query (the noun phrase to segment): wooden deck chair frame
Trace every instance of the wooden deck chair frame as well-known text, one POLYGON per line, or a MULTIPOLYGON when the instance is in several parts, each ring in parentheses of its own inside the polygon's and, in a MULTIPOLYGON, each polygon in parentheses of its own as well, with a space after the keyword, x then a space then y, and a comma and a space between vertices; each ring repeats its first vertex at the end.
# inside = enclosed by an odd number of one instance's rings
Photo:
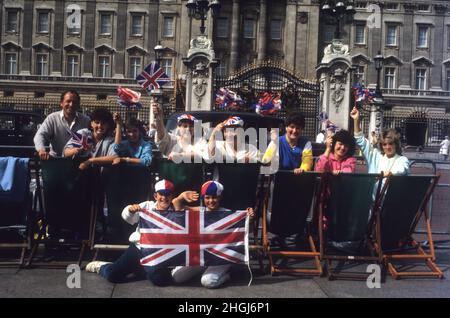
MULTIPOLYGON (((23 208, 27 211, 25 212, 26 222, 25 226, 26 236, 23 241, 24 242, 8 243, 0 242, 0 249, 20 249, 20 255, 17 260, 0 261, 0 267, 5 267, 18 266, 19 268, 23 266, 25 262, 26 251, 31 249, 33 238, 33 224, 34 214, 35 208, 39 201, 34 201, 31 194, 27 189, 25 193, 25 198, 23 202, 21 208, 23 208)), ((26 185, 28 189, 29 187, 31 176, 31 170, 34 170, 37 177, 39 174, 39 168, 37 164, 34 160, 30 160, 28 164, 28 179, 26 185)), ((40 191, 39 182, 37 184, 37 193, 41 192, 40 191)))
MULTIPOLYGON (((47 237, 47 230, 48 222, 45 216, 45 199, 41 199, 44 203, 41 212, 42 214, 34 220, 34 234, 35 236, 28 259, 26 263, 26 267, 37 266, 37 267, 56 268, 66 268, 68 264, 73 264, 73 261, 62 261, 40 262, 34 261, 38 248, 42 244, 49 244, 55 246, 79 246, 80 248, 76 262, 80 266, 81 266, 86 249, 91 245, 92 238, 91 234, 92 222, 94 220, 97 209, 97 190, 96 185, 98 181, 98 173, 99 169, 92 168, 90 182, 92 186, 91 191, 91 200, 88 213, 86 217, 89 221, 89 225, 87 225, 87 238, 79 240, 63 239, 52 239, 47 237)), ((37 178, 38 188, 44 188, 40 183, 39 178, 37 178)), ((50 159, 53 160, 65 160, 68 162, 73 160, 70 159, 50 159)), ((73 162, 74 167, 78 167, 78 161, 73 162)), ((41 172, 42 170, 42 161, 41 163, 41 172)))
POLYGON ((432 236, 431 223, 428 208, 428 203, 439 180, 440 176, 436 175, 412 175, 408 176, 394 176, 388 177, 384 186, 386 189, 385 201, 390 194, 390 188, 394 182, 394 178, 416 178, 418 177, 429 178, 430 182, 420 203, 417 208, 408 232, 407 236, 403 242, 405 246, 410 246, 415 250, 415 254, 401 253, 400 250, 390 252, 383 249, 383 243, 382 229, 383 225, 382 214, 384 205, 386 201, 383 202, 383 205, 379 211, 375 226, 375 240, 374 245, 377 252, 381 257, 391 276, 395 279, 403 277, 427 277, 444 278, 443 273, 436 264, 435 250, 432 236), (418 242, 412 237, 422 216, 425 218, 427 239, 429 243, 429 252, 426 252, 418 242), (395 261, 424 261, 430 271, 401 271, 394 264, 395 261))
POLYGON ((370 274, 363 272, 339 272, 331 266, 334 260, 340 263, 351 263, 370 262, 381 263, 381 256, 375 254, 375 248, 372 243, 371 235, 373 226, 382 198, 382 182, 380 182, 383 178, 383 174, 346 174, 341 176, 353 178, 373 178, 373 191, 366 195, 373 197, 363 209, 367 209, 368 215, 368 220, 361 238, 361 243, 366 250, 373 255, 356 255, 352 253, 334 253, 328 249, 328 230, 324 230, 324 225, 325 207, 328 201, 330 195, 334 195, 330 192, 331 178, 339 178, 339 176, 334 176, 330 173, 324 173, 322 176, 322 182, 318 210, 318 229, 320 245, 320 251, 321 259, 324 263, 324 273, 330 280, 339 278, 350 279, 365 280, 370 274), (370 209, 372 213, 369 218, 370 209))
MULTIPOLYGON (((299 232, 306 229, 307 238, 307 242, 309 245, 309 251, 288 250, 272 250, 269 242, 268 233, 269 233, 267 215, 269 207, 269 196, 272 195, 275 197, 275 188, 277 185, 275 182, 273 194, 271 194, 268 190, 264 203, 262 219, 262 237, 264 250, 269 260, 270 271, 272 275, 276 273, 285 273, 320 276, 324 273, 323 272, 320 260, 320 253, 317 249, 306 220, 310 211, 311 205, 314 201, 314 194, 316 191, 316 187, 321 187, 316 182, 320 174, 313 172, 307 172, 303 174, 310 174, 314 180, 312 185, 313 187, 309 205, 304 207, 303 213, 305 218, 304 221, 305 229, 298 229, 299 232), (273 258, 275 256, 286 258, 292 258, 296 259, 300 258, 313 259, 314 263, 314 267, 280 267, 276 265, 273 258)), ((277 174, 291 174, 294 176, 293 171, 278 171, 277 174)), ((270 181, 274 180, 276 182, 277 175, 271 176, 270 181)), ((298 176, 300 178, 304 175, 302 174, 298 176)), ((316 206, 314 206, 314 211, 316 210, 316 206)))

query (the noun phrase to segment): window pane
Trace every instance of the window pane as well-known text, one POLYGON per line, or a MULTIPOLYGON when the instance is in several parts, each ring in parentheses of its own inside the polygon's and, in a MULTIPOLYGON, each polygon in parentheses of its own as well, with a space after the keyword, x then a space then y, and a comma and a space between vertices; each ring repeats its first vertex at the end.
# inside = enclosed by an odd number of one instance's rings
POLYGON ((423 90, 426 88, 426 70, 424 69, 417 69, 416 72, 416 89, 423 90))
POLYGON ((335 26, 331 25, 325 25, 324 29, 324 33, 323 38, 324 36, 324 42, 331 42, 333 39, 334 38, 335 26))
POLYGON ((361 25, 361 24, 355 26, 355 43, 358 44, 364 44, 365 42, 365 25, 361 25))
POLYGON ((70 76, 75 77, 79 76, 79 67, 78 56, 76 55, 69 55, 67 58, 67 76, 70 76))
POLYGON ((5 70, 6 74, 17 74, 17 57, 16 53, 8 53, 6 54, 5 55, 5 70))
POLYGON ((107 56, 100 56, 99 59, 99 68, 98 75, 103 78, 110 77, 110 68, 109 57, 107 56))
POLYGON ((278 40, 282 38, 281 21, 282 20, 271 20, 271 31, 270 29, 271 35, 271 39, 273 39, 278 40))
POLYGON ((217 21, 217 37, 223 38, 227 38, 228 36, 228 18, 219 18, 217 21))
POLYGON ((111 15, 109 14, 101 14, 100 19, 100 34, 111 34, 111 15))
POLYGON ((161 67, 168 76, 170 78, 172 78, 172 59, 162 59, 161 62, 161 67))
POLYGON ((36 74, 45 76, 48 75, 48 58, 47 54, 37 54, 36 59, 36 74))
POLYGON ((355 80, 357 82, 359 82, 363 84, 365 83, 365 67, 362 65, 358 65, 360 66, 357 66, 355 77, 356 77, 355 80))
POLYGON ((244 22, 244 38, 254 38, 254 20, 250 19, 245 19, 244 22))
POLYGON ((386 44, 386 45, 390 45, 392 46, 396 45, 396 40, 397 26, 390 25, 387 27, 386 44))
POLYGON ((418 30, 418 47, 427 47, 427 37, 428 27, 422 26, 420 26, 418 30))
POLYGON ((132 18, 132 28, 131 26, 132 31, 132 35, 142 35, 142 16, 140 15, 133 15, 132 18))
POLYGON ((450 70, 447 70, 447 86, 446 84, 447 88, 447 91, 450 91, 450 70))
POLYGON ((392 89, 395 88, 395 68, 387 67, 385 68, 384 87, 384 88, 388 88, 392 89))
POLYGON ((18 30, 17 25, 18 25, 17 21, 18 17, 17 11, 9 11, 8 10, 7 15, 6 32, 17 32, 18 30))
POLYGON ((164 23, 163 36, 166 37, 173 37, 174 35, 174 18, 172 17, 164 17, 164 23))
POLYGON ((40 12, 38 15, 38 32, 43 33, 48 33, 49 31, 49 14, 46 12, 40 12))
POLYGON ((141 69, 141 58, 139 57, 132 57, 130 58, 129 77, 132 78, 136 78, 139 73, 140 75, 141 69))

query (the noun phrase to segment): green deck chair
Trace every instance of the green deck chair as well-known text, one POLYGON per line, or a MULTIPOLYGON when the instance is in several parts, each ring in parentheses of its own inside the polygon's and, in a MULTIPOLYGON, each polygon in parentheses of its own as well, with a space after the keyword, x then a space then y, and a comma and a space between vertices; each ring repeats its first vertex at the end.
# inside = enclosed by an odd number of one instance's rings
POLYGON ((322 275, 322 269, 319 258, 320 254, 317 250, 314 241, 307 225, 307 219, 310 212, 314 197, 317 191, 320 174, 315 172, 306 172, 296 176, 292 171, 278 171, 274 177, 274 184, 272 196, 271 218, 270 219, 269 229, 267 229, 267 220, 268 200, 266 200, 263 216, 263 238, 265 250, 269 258, 271 274, 280 272, 307 274, 312 275, 322 275), (268 232, 284 237, 298 233, 303 233, 306 231, 309 248, 305 250, 274 249, 269 243, 268 232), (278 266, 275 261, 274 256, 284 258, 312 258, 314 262, 313 267, 297 266, 278 266))
POLYGON ((104 168, 101 175, 102 184, 106 198, 106 204, 108 211, 107 216, 103 216, 103 209, 100 209, 97 214, 97 226, 102 223, 103 227, 101 230, 103 237, 95 239, 95 244, 93 247, 96 251, 95 259, 99 250, 124 249, 128 247, 130 234, 135 231, 137 225, 131 225, 122 219, 121 213, 126 206, 132 204, 137 204, 151 199, 151 195, 152 181, 150 169, 144 166, 131 165, 117 165, 104 168))
POLYGON ((396 279, 400 277, 410 276, 414 277, 423 276, 443 278, 443 273, 435 264, 435 254, 431 230, 430 221, 427 209, 428 203, 440 176, 430 175, 410 175, 408 176, 391 176, 386 183, 387 189, 381 209, 380 216, 377 223, 378 250, 387 266, 390 273, 396 279), (418 242, 412 237, 419 221, 424 216, 427 229, 427 236, 430 246, 430 253, 425 252, 418 242), (424 261, 431 271, 401 271, 392 263, 395 261, 424 261), (415 253, 411 255, 411 247, 415 253))
POLYGON ((359 279, 366 278, 367 274, 359 272, 344 271, 341 267, 344 263, 355 262, 380 261, 380 258, 375 255, 370 243, 371 228, 375 214, 374 204, 380 200, 381 183, 379 181, 382 175, 374 174, 344 174, 336 175, 327 174, 323 176, 325 184, 322 188, 321 201, 319 207, 318 229, 319 233, 321 257, 325 262, 325 271, 329 279, 342 277, 359 279), (339 261, 339 267, 332 268, 332 261, 339 261))
MULTIPOLYGON (((39 237, 33 246, 28 263, 30 265, 39 244, 46 243, 54 246, 63 245, 81 245, 78 261, 78 265, 81 263, 85 247, 90 245, 90 232, 92 217, 95 210, 95 198, 96 185, 93 179, 93 169, 81 170, 77 169, 81 160, 76 160, 61 158, 44 161, 41 161, 41 171, 43 183, 44 207, 44 214, 43 223, 40 227, 39 237), (47 236, 46 229, 49 236, 47 236)), ((59 265, 56 261, 55 265, 59 265)))
POLYGON ((204 163, 181 163, 177 164, 172 161, 162 158, 154 160, 151 167, 153 172, 159 179, 159 180, 164 179, 170 180, 174 184, 175 188, 175 193, 178 194, 184 191, 197 191, 199 192, 204 179, 203 177, 204 173, 203 171, 204 167, 204 163))

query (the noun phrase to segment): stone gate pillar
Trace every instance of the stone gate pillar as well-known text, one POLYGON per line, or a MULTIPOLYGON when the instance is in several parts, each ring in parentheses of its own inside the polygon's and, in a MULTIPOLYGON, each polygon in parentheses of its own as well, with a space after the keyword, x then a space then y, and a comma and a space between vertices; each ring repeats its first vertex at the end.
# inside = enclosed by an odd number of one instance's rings
POLYGON ((320 103, 322 111, 327 113, 329 120, 336 124, 339 128, 349 130, 349 118, 351 98, 352 75, 354 68, 349 53, 348 46, 343 44, 341 40, 334 40, 324 49, 324 56, 321 62, 316 68, 317 76, 320 82, 321 94, 320 103))
POLYGON ((183 59, 183 63, 187 66, 186 83, 186 111, 209 110, 213 110, 213 78, 214 70, 218 63, 218 61, 215 57, 215 53, 213 49, 212 41, 205 36, 201 35, 191 40, 187 57, 183 59))

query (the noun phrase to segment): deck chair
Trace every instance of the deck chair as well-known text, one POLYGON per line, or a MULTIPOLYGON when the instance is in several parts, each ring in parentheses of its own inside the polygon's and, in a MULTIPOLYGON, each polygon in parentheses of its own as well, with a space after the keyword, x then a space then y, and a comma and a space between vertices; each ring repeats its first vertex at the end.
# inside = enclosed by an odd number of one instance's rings
POLYGON ((7 249, 11 252, 16 252, 18 248, 20 251, 18 259, 9 253, 3 253, 0 262, 0 266, 4 266, 17 265, 22 266, 24 262, 26 250, 30 248, 32 237, 31 238, 32 231, 31 220, 33 219, 32 210, 32 196, 30 192, 30 172, 31 164, 28 158, 0 157, 0 164, 0 249, 7 249))
POLYGON ((151 169, 155 176, 158 180, 165 179, 169 180, 175 185, 175 193, 180 193, 184 191, 192 190, 199 191, 204 180, 204 163, 174 163, 174 162, 164 158, 158 158, 153 161, 151 169))
POLYGON ((77 264, 81 265, 85 249, 90 245, 90 232, 92 217, 96 210, 95 203, 95 199, 98 183, 94 178, 95 169, 89 169, 81 171, 78 167, 81 160, 75 160, 63 158, 40 161, 43 186, 44 213, 40 222, 37 238, 34 243, 28 260, 27 265, 43 265, 49 267, 57 267, 64 266, 68 263, 73 263, 73 259, 66 262, 53 261, 50 263, 37 263, 33 262, 36 253, 38 248, 41 244, 45 244, 47 253, 48 248, 61 249, 74 247, 80 250, 78 256, 77 264))
MULTIPOLYGON (((104 190, 104 195, 100 194, 102 198, 106 197, 107 216, 101 208, 97 210, 96 219, 92 222, 93 226, 91 232, 94 237, 91 248, 95 249, 94 260, 96 259, 100 250, 123 250, 128 247, 130 234, 135 231, 137 225, 130 225, 123 220, 121 214, 123 210, 127 205, 144 202, 150 199, 152 192, 152 179, 150 170, 148 167, 137 165, 116 165, 104 168, 101 174, 101 183, 104 190)), ((102 208, 105 204, 100 204, 102 208)))
POLYGON ((390 176, 386 182, 387 189, 381 209, 380 215, 377 222, 377 235, 379 239, 376 247, 383 260, 394 279, 411 276, 414 277, 432 277, 443 278, 443 273, 435 263, 435 252, 430 223, 428 207, 428 203, 440 176, 430 175, 410 175, 408 176, 390 176), (429 245, 429 252, 426 252, 418 242, 412 237, 419 221, 424 216, 427 232, 427 237, 429 245), (413 261, 411 262, 424 261, 430 271, 400 271, 393 263, 402 261, 413 261))
POLYGON ((346 270, 344 264, 350 264, 353 268, 356 262, 381 262, 381 258, 375 254, 370 240, 374 216, 380 200, 381 184, 382 174, 346 174, 334 175, 327 173, 323 176, 323 185, 321 189, 321 199, 319 205, 318 227, 320 242, 320 250, 321 258, 324 262, 325 273, 329 279, 339 278, 366 279, 368 274, 361 271, 357 272, 352 268, 346 270), (338 261, 338 266, 333 269, 332 265, 333 261, 338 261))
MULTIPOLYGON (((251 206, 255 211, 256 216, 253 220, 252 226, 254 242, 250 245, 250 249, 255 251, 262 252, 263 245, 258 235, 259 219, 260 214, 259 211, 260 203, 257 196, 258 192, 258 186, 260 179, 260 163, 239 163, 225 164, 216 164, 218 175, 218 181, 224 185, 224 190, 222 196, 221 205, 229 209, 236 210, 243 210, 251 206)), ((261 270, 263 268, 262 261, 262 253, 258 253, 258 258, 261 270)))
POLYGON ((322 269, 319 258, 320 254, 317 250, 308 225, 307 220, 320 177, 320 173, 310 172, 306 172, 296 176, 292 171, 278 171, 274 177, 274 184, 272 196, 272 203, 269 229, 267 225, 268 203, 268 197, 264 203, 263 222, 263 242, 266 254, 268 255, 271 274, 282 272, 287 273, 296 273, 312 275, 322 275, 322 269), (277 249, 269 243, 268 232, 278 235, 286 237, 293 234, 306 232, 308 248, 301 250, 291 250, 283 248, 277 249), (314 262, 313 267, 289 266, 277 266, 274 257, 289 259, 290 258, 312 258, 314 262))

